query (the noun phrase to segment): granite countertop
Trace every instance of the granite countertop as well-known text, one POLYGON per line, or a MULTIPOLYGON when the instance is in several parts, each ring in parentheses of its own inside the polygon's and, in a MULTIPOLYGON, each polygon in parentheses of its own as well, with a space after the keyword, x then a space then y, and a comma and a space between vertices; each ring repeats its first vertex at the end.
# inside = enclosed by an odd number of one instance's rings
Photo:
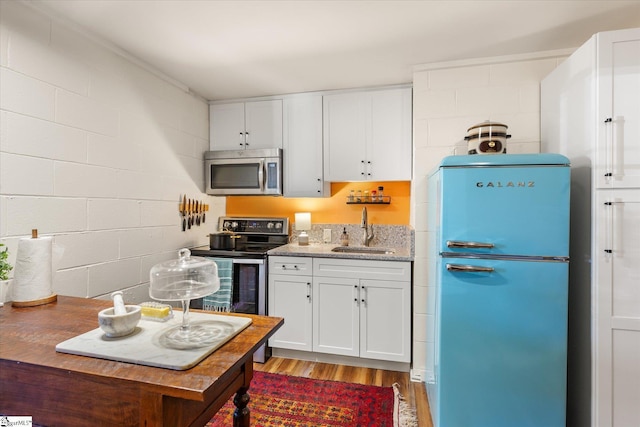
MULTIPOLYGON (((336 244, 311 243, 307 246, 301 246, 296 243, 292 243, 270 250, 267 255, 274 256, 291 256, 312 257, 335 258, 349 259, 372 260, 405 261, 414 261, 414 256, 410 247, 396 247, 388 245, 375 245, 368 247, 374 249, 378 247, 390 248, 394 250, 394 253, 385 253, 381 254, 371 253, 354 253, 332 252, 333 248, 340 246, 336 244)), ((362 246, 348 246, 351 248, 357 248, 362 246)))

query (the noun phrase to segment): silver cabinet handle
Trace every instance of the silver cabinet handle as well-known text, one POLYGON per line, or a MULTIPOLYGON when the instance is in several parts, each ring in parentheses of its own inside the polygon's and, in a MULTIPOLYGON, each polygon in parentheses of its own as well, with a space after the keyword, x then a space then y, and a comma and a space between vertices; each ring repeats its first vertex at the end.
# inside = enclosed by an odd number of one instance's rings
POLYGON ((450 264, 446 264, 447 271, 460 272, 494 272, 494 268, 490 267, 485 267, 468 265, 450 264))
POLYGON ((447 247, 452 248, 486 248, 491 249, 489 248, 494 248, 494 244, 490 243, 475 242, 457 241, 447 241, 447 247))

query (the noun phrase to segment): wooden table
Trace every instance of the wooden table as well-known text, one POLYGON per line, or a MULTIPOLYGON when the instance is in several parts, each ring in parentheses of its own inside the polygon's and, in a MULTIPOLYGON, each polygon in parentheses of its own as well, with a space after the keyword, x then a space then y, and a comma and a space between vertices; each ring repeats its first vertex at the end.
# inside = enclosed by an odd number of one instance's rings
POLYGON ((8 304, 0 308, 0 414, 32 416, 34 424, 68 426, 204 426, 235 392, 236 412, 234 416, 234 426, 249 426, 248 391, 253 374, 253 353, 284 323, 282 318, 241 314, 252 319, 254 323, 194 367, 183 372, 55 352, 56 344, 98 327, 97 315, 100 310, 111 305, 108 301, 59 296, 57 302, 35 307, 15 308, 8 304))

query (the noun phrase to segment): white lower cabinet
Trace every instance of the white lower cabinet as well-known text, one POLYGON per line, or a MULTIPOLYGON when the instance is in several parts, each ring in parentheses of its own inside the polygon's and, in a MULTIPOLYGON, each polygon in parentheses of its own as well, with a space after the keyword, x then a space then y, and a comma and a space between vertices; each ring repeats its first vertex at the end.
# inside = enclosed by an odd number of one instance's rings
POLYGON ((636 189, 596 190, 596 242, 594 264, 597 276, 594 290, 597 297, 595 330, 593 335, 596 352, 594 357, 596 391, 598 396, 596 418, 593 425, 617 427, 640 426, 640 341, 640 238, 640 190, 636 189))
POLYGON ((330 258, 270 257, 269 290, 269 315, 285 318, 284 326, 269 340, 272 347, 398 362, 410 362, 411 334, 411 262, 359 260, 330 258), (309 265, 313 262, 313 272, 310 276, 309 265))
POLYGON ((360 330, 360 357, 403 362, 410 362, 411 340, 411 282, 398 282, 375 280, 361 280, 360 330))
POLYGON ((269 257, 268 309, 269 316, 284 317, 285 323, 269 341, 271 347, 295 350, 312 351, 312 259, 296 257, 269 257))
POLYGON ((359 339, 359 283, 358 279, 328 277, 314 277, 313 286, 313 349, 317 352, 350 356, 360 356, 359 339))

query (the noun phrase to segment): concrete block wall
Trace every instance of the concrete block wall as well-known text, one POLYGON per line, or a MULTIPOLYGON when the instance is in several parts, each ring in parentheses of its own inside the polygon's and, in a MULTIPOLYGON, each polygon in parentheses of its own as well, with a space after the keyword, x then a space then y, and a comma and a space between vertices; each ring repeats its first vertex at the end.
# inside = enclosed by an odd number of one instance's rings
POLYGON ((434 361, 434 289, 428 285, 428 238, 430 231, 427 225, 428 199, 427 183, 428 175, 444 157, 455 154, 466 154, 467 146, 464 137, 469 127, 487 120, 495 121, 506 124, 511 137, 507 144, 507 153, 535 153, 540 151, 540 81, 554 69, 570 52, 558 52, 540 53, 510 58, 490 58, 465 62, 445 64, 433 64, 415 67, 413 78, 414 174, 412 183, 411 222, 415 229, 416 245, 414 273, 413 354, 413 378, 427 381, 433 377, 434 361))
POLYGON ((14 264, 19 239, 31 235, 31 228, 38 228, 40 236, 52 236, 55 244, 65 249, 54 282, 54 293, 81 297, 106 297, 114 290, 124 289, 127 302, 148 300, 149 270, 154 264, 177 257, 178 248, 208 244, 207 233, 213 230, 215 219, 225 213, 225 199, 203 195, 204 177, 202 155, 209 147, 208 103, 180 85, 121 53, 24 3, 1 1, 0 6, 0 241, 10 249, 10 262, 14 264), (211 205, 207 224, 182 233, 178 209, 180 196, 185 194, 211 205))

